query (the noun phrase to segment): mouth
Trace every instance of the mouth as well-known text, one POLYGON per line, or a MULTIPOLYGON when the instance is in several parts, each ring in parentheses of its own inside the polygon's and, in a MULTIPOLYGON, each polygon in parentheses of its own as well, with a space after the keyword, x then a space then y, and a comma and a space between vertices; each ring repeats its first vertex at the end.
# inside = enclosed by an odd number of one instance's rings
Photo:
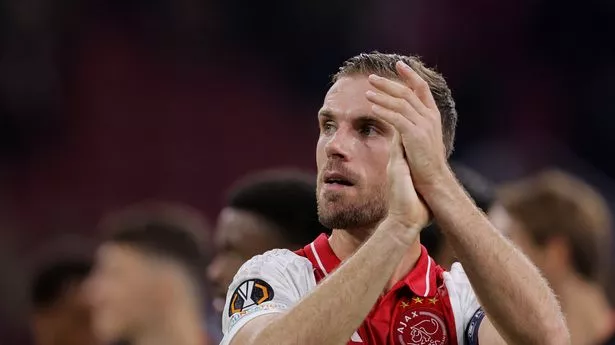
POLYGON ((355 184, 350 179, 343 175, 339 173, 326 173, 324 177, 324 182, 326 185, 335 186, 352 186, 355 184))

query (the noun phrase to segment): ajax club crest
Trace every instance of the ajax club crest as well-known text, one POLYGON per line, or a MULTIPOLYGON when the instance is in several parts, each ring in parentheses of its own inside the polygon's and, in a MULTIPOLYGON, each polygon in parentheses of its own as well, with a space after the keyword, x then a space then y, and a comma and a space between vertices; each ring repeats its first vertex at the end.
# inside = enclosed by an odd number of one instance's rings
POLYGON ((438 308, 433 308, 438 301, 437 298, 426 299, 415 297, 409 303, 401 301, 400 308, 404 309, 399 314, 397 323, 396 323, 394 332, 398 340, 400 345, 447 345, 447 333, 446 326, 439 312, 438 308))

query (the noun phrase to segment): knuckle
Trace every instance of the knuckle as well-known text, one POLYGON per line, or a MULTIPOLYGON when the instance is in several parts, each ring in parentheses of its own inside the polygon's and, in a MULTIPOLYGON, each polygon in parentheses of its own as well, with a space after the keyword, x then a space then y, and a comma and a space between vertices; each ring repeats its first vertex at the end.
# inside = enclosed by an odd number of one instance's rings
POLYGON ((433 116, 429 116, 427 117, 428 121, 432 127, 432 128, 437 129, 443 128, 442 127, 442 122, 440 118, 439 113, 435 113, 433 116))
POLYGON ((428 84, 424 79, 419 77, 417 83, 419 88, 425 91, 429 91, 429 86, 428 84))
POLYGON ((426 134, 425 135, 432 132, 433 130, 433 126, 429 121, 425 121, 421 126, 422 131, 426 134))
POLYGON ((433 117, 429 116, 423 116, 422 119, 423 119, 424 127, 427 129, 433 129, 437 127, 438 121, 436 121, 433 117))
POLYGON ((405 86, 401 93, 403 98, 407 100, 408 100, 412 97, 413 93, 413 92, 410 88, 406 87, 405 86))
POLYGON ((405 110, 406 108, 406 104, 405 100, 398 98, 396 98, 394 102, 394 106, 396 110, 405 110))

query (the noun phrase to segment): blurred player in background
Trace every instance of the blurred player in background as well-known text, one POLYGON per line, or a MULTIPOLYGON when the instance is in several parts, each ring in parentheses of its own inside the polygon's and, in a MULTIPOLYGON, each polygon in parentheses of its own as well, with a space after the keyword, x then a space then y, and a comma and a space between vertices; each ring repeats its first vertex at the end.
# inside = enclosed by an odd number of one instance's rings
POLYGON ((346 61, 334 78, 318 116, 320 134, 316 149, 318 214, 321 222, 333 230, 330 237, 324 234, 297 252, 276 249, 252 258, 241 267, 230 286, 223 317, 224 344, 241 345, 281 344, 447 344, 490 345, 511 343, 522 344, 564 345, 569 343, 569 335, 555 296, 534 265, 496 229, 470 199, 449 168, 447 160, 452 150, 457 116, 450 90, 441 75, 423 65, 417 58, 390 54, 373 53, 358 55, 346 61), (430 213, 444 231, 464 268, 455 263, 451 272, 446 272, 433 261, 419 241, 419 233, 430 221, 430 213))
MULTIPOLYGON (((611 260, 608 266, 610 270, 609 276, 606 283, 607 296, 610 303, 611 311, 611 316, 614 321, 615 319, 615 277, 612 258, 613 253, 611 249, 611 260)), ((615 323, 613 326, 614 329, 610 337, 604 345, 615 345, 615 323)))
MULTIPOLYGON (((491 182, 472 169, 461 164, 451 163, 451 167, 457 178, 474 201, 477 207, 486 214, 494 226, 499 230, 507 225, 508 221, 508 217, 503 207, 497 202, 494 188, 491 182)), ((420 238, 421 242, 437 263, 445 269, 450 270, 451 266, 457 260, 450 244, 444 234, 434 221, 421 232, 420 238)))
POLYGON ((164 344, 185 345, 202 345, 210 343, 202 326, 204 318, 202 307, 202 289, 205 267, 205 256, 202 247, 203 228, 188 213, 169 212, 163 208, 152 208, 142 212, 132 209, 114 216, 103 224, 103 230, 110 234, 98 250, 95 269, 88 283, 88 295, 93 308, 93 327, 96 335, 105 343, 121 341, 134 345, 164 344))
POLYGON ((505 185, 501 188, 500 199, 512 218, 508 231, 512 240, 534 261, 544 274, 559 297, 571 334, 573 345, 602 345, 606 339, 615 335, 615 322, 605 291, 605 280, 609 278, 609 262, 612 222, 610 212, 606 203, 601 195, 584 182, 560 171, 553 170, 540 173, 532 177, 505 185))
POLYGON ((299 249, 319 234, 328 231, 318 220, 316 197, 316 175, 294 170, 271 170, 251 174, 238 181, 229 191, 225 206, 218 218, 215 244, 217 254, 208 268, 208 276, 214 286, 216 297, 214 304, 218 312, 222 311, 227 290, 235 274, 244 262, 254 256, 275 248, 299 249))
POLYGON ((31 320, 31 326, 35 345, 90 345, 97 344, 91 328, 90 308, 87 302, 83 284, 90 273, 92 263, 84 259, 62 259, 43 266, 36 273, 32 282, 31 291, 31 301, 33 309, 31 320))

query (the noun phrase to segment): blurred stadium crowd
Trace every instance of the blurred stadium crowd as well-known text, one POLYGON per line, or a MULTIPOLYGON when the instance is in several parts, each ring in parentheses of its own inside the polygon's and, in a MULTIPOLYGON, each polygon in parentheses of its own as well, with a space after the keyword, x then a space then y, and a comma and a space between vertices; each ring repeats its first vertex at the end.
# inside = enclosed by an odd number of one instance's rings
MULTIPOLYGON (((169 0, 0 0, 0 253, 0 343, 10 345, 68 345, 97 344, 89 324, 92 305, 106 312, 106 328, 144 327, 169 314, 192 315, 199 325, 180 319, 186 334, 204 334, 211 345, 220 341, 220 314, 228 284, 243 261, 272 248, 298 249, 326 230, 317 221, 314 191, 314 147, 318 132, 316 114, 332 73, 348 57, 363 51, 377 50, 420 55, 446 77, 460 113, 453 168, 479 207, 536 263, 559 296, 573 335, 573 344, 597 345, 615 331, 612 216, 615 203, 615 143, 611 135, 615 130, 615 44, 615 2, 600 0, 578 2, 549 0, 512 2, 400 0, 321 1, 169 0), (181 262, 189 274, 178 277, 176 266, 134 261, 134 253, 117 250, 127 246, 137 253, 152 253, 181 262)), ((422 234, 422 242, 441 265, 448 266, 455 260, 435 223, 422 234)))

